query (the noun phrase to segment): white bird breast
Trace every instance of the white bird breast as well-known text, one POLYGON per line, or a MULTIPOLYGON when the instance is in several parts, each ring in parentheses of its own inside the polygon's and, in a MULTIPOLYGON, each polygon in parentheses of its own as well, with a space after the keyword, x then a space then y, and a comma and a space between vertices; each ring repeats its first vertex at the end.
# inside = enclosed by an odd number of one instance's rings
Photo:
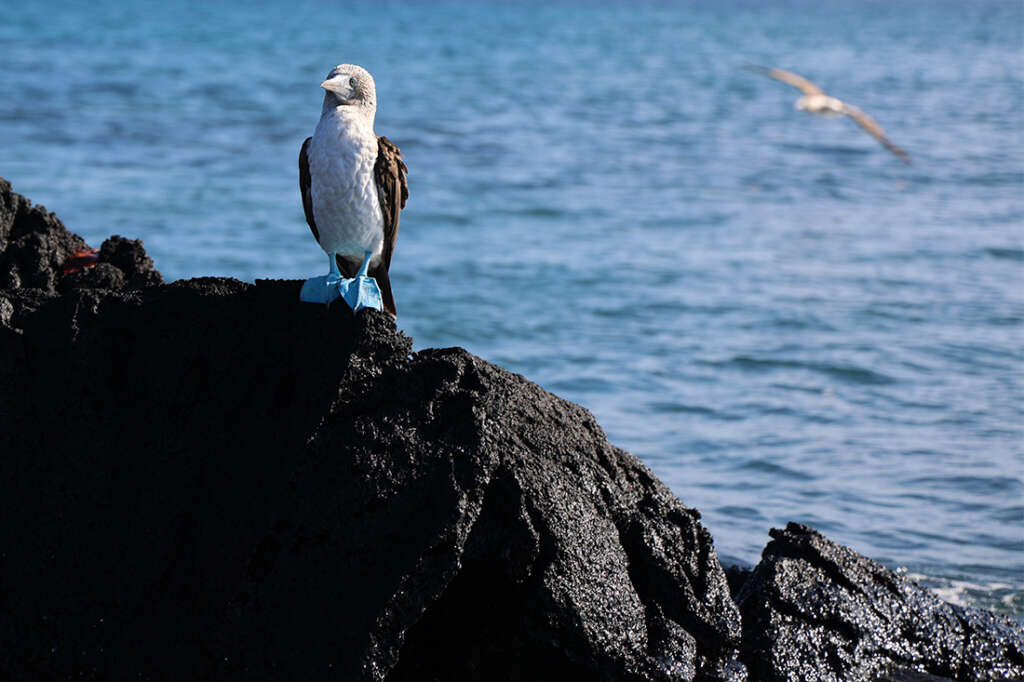
POLYGON ((829 117, 843 114, 843 103, 836 98, 822 94, 815 94, 801 97, 795 103, 795 108, 804 110, 808 112, 829 117))
POLYGON ((383 243, 383 218, 379 203, 374 173, 378 148, 372 125, 357 113, 341 110, 325 113, 321 118, 308 149, 313 214, 319 234, 319 241, 324 251, 354 256, 361 260, 365 252, 380 253, 383 243))

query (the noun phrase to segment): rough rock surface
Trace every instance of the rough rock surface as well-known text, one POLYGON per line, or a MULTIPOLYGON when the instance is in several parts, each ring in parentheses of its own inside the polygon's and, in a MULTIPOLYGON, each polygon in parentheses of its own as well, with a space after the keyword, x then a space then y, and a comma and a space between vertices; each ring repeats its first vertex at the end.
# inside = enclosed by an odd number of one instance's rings
POLYGON ((214 277, 132 289, 160 280, 138 244, 115 238, 103 244, 98 265, 62 277, 61 264, 84 244, 50 216, 15 198, 17 220, 5 222, 4 258, 21 274, 0 290, 0 448, 3 452, 0 511, 0 679, 496 680, 745 680, 738 658, 740 620, 708 533, 685 506, 634 457, 610 445, 590 413, 458 348, 415 353, 387 315, 299 303, 299 282, 242 282, 214 277), (33 267, 24 245, 57 248, 33 267))
POLYGON ((39 205, 33 206, 29 200, 13 191, 9 182, 0 177, 0 289, 35 288, 51 292, 55 291, 61 276, 62 266, 75 251, 87 248, 85 241, 77 235, 67 230, 57 216, 39 205))
POLYGON ((950 679, 966 682, 1024 679, 1024 630, 1019 623, 989 612, 945 603, 924 588, 877 563, 831 541, 806 526, 790 523, 784 530, 774 529, 761 561, 736 596, 743 616, 743 657, 753 679, 769 681, 862 680, 885 679, 915 680, 950 679))

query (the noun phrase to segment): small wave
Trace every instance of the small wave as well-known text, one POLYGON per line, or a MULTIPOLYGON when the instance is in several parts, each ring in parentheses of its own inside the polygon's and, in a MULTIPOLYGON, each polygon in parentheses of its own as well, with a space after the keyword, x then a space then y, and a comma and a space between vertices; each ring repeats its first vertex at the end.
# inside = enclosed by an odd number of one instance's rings
POLYGON ((995 258, 1017 261, 1024 261, 1024 248, 1006 247, 990 247, 983 250, 988 255, 995 258))
POLYGON ((895 383, 895 379, 879 372, 860 367, 836 364, 760 358, 745 355, 741 355, 723 362, 708 362, 711 366, 726 367, 735 367, 746 370, 767 371, 778 369, 804 369, 824 374, 848 383, 866 385, 885 385, 895 383))
POLYGON ((474 220, 472 217, 465 214, 444 212, 426 212, 420 214, 419 218, 422 222, 463 226, 472 224, 474 220))
POLYGON ((859 313, 868 318, 874 318, 899 322, 922 322, 931 319, 927 306, 918 304, 896 303, 880 303, 868 305, 859 313))
POLYGON ((986 608, 1013 616, 1020 620, 1024 609, 1024 591, 1010 584, 996 581, 988 582, 980 582, 931 576, 921 573, 907 572, 903 569, 899 571, 907 578, 926 587, 944 601, 957 606, 986 608))
POLYGON ((727 506, 718 507, 715 511, 718 514, 733 518, 740 518, 750 520, 761 520, 766 517, 757 509, 751 507, 727 505, 727 506))
POLYGON ((554 219, 562 218, 567 214, 564 210, 555 207, 539 206, 535 206, 522 209, 507 209, 495 211, 495 213, 503 215, 517 216, 533 218, 554 219))
POLYGON ((777 463, 762 459, 752 459, 737 467, 738 470, 745 470, 754 471, 776 475, 791 479, 806 481, 815 480, 815 476, 811 474, 786 467, 777 463))
POLYGON ((1006 186, 1017 187, 1024 183, 1024 173, 1009 171, 994 171, 976 175, 964 176, 957 178, 956 182, 960 185, 974 185, 987 187, 1000 186, 1006 186))
POLYGON ((996 509, 992 511, 990 515, 993 520, 997 522, 1024 525, 1024 506, 1020 505, 1014 505, 1004 509, 996 509))
POLYGON ((947 489, 984 495, 990 495, 1000 493, 1011 493, 1019 491, 1023 486, 1019 478, 1005 476, 920 476, 905 481, 906 488, 915 489, 930 487, 947 489))
POLYGON ((652 410, 660 413, 687 414, 697 414, 711 416, 717 416, 717 411, 708 407, 696 405, 688 405, 679 403, 663 401, 655 401, 648 404, 652 410))
POLYGON ((742 421, 747 418, 740 414, 733 413, 697 405, 692 405, 676 403, 667 401, 656 401, 649 404, 650 408, 657 412, 665 414, 688 414, 697 415, 720 421, 731 422, 742 421))
POLYGON ((805 151, 843 156, 865 156, 870 154, 874 151, 866 147, 860 147, 833 145, 822 145, 791 143, 782 143, 781 148, 793 151, 805 151))
POLYGON ((105 81, 94 82, 90 87, 92 94, 109 94, 128 97, 134 95, 141 90, 138 83, 126 80, 122 81, 109 80, 105 81))

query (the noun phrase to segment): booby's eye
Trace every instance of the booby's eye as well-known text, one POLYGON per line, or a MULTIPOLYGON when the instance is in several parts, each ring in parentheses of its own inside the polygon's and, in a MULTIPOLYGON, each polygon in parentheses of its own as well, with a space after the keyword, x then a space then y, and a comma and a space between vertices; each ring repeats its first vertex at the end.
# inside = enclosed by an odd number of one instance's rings
POLYGON ((355 88, 357 85, 358 80, 354 77, 350 77, 350 82, 349 80, 350 87, 355 88))

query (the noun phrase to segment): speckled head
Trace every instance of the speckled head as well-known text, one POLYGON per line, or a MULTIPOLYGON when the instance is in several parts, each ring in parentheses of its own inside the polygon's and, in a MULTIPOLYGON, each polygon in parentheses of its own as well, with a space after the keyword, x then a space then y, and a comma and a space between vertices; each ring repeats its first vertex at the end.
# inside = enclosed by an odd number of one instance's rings
POLYGON ((376 109, 376 93, 374 80, 370 73, 360 66, 349 64, 340 64, 331 70, 324 81, 320 85, 326 92, 324 102, 324 112, 339 107, 357 107, 373 113, 376 109))

